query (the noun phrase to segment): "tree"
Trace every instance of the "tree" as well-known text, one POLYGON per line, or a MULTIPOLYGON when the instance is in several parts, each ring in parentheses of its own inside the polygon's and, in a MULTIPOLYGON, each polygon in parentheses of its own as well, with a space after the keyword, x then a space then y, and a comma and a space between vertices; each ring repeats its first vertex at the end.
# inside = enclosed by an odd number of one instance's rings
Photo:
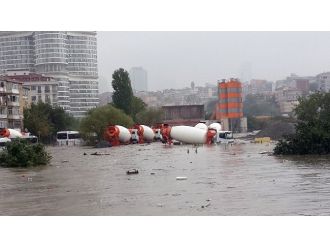
POLYGON ((137 114, 145 110, 147 105, 143 100, 135 96, 133 96, 132 100, 132 104, 131 115, 134 121, 137 121, 137 114))
POLYGON ((131 83, 128 72, 122 68, 119 69, 114 71, 113 75, 112 76, 113 80, 112 81, 112 86, 114 90, 113 97, 112 95, 113 105, 117 108, 123 110, 127 115, 131 115, 132 112, 133 94, 131 83))
POLYGON ((67 130, 77 125, 77 120, 67 113, 60 107, 53 107, 47 103, 39 102, 36 104, 32 104, 30 108, 25 108, 23 112, 24 117, 23 121, 24 125, 24 128, 26 128, 33 134, 41 138, 39 140, 45 143, 49 143, 51 139, 55 137, 56 133, 61 130, 67 130))
POLYGON ((295 108, 294 112, 297 118, 296 130, 295 134, 288 136, 277 144, 274 150, 274 154, 326 154, 330 153, 330 93, 322 93, 318 92, 309 96, 308 98, 299 97, 299 105, 295 108))
POLYGON ((107 126, 110 124, 123 125, 121 126, 129 127, 133 125, 133 121, 131 117, 125 114, 123 111, 116 108, 111 105, 107 105, 105 106, 92 109, 87 113, 86 117, 81 120, 80 128, 80 132, 83 138, 92 144, 95 141, 99 141, 103 140, 104 133, 107 126))
POLYGON ((260 95, 247 95, 244 102, 243 106, 243 110, 244 116, 250 116, 252 117, 264 115, 271 116, 279 116, 280 114, 280 110, 278 106, 275 101, 275 98, 264 99, 264 97, 260 95))
POLYGON ((208 102, 207 102, 206 106, 205 119, 210 119, 215 111, 216 105, 218 101, 216 98, 215 100, 211 100, 208 102))
POLYGON ((162 122, 163 118, 163 113, 162 109, 154 108, 148 108, 143 111, 139 112, 136 116, 136 119, 138 123, 147 125, 151 126, 157 123, 158 123, 162 122))

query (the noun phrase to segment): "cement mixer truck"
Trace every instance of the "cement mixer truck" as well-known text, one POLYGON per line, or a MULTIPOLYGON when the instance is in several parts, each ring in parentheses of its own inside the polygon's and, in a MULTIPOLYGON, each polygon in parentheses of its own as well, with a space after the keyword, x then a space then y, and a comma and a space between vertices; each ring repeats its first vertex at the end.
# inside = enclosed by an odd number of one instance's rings
POLYGON ((188 126, 175 126, 171 127, 165 124, 161 130, 163 139, 163 143, 173 144, 172 143, 173 139, 180 142, 187 144, 211 144, 213 141, 213 139, 216 134, 216 130, 212 129, 202 129, 194 127, 188 126))
POLYGON ((22 132, 18 130, 14 129, 7 128, 4 128, 0 129, 0 140, 3 145, 6 142, 11 141, 11 139, 19 138, 28 140, 28 141, 32 143, 37 142, 38 138, 36 136, 32 135, 29 133, 22 132))
POLYGON ((214 143, 232 143, 234 142, 233 133, 230 131, 228 131, 222 130, 222 127, 220 123, 211 123, 208 128, 215 129, 217 133, 216 134, 214 137, 214 143))
POLYGON ((104 139, 110 143, 112 147, 113 146, 117 146, 121 144, 129 144, 131 139, 131 135, 130 131, 126 128, 122 126, 118 125, 109 125, 106 129, 104 133, 104 139))
POLYGON ((149 127, 145 125, 143 125, 135 124, 131 130, 131 142, 133 143, 137 143, 141 144, 145 142, 151 142, 154 140, 155 134, 153 130, 149 127))
POLYGON ((21 132, 17 130, 13 129, 4 128, 0 130, 0 137, 5 138, 10 138, 8 139, 17 138, 22 138, 23 136, 21 132))
POLYGON ((196 127, 194 128, 198 128, 203 130, 207 130, 208 128, 206 124, 202 122, 200 122, 194 126, 196 127))

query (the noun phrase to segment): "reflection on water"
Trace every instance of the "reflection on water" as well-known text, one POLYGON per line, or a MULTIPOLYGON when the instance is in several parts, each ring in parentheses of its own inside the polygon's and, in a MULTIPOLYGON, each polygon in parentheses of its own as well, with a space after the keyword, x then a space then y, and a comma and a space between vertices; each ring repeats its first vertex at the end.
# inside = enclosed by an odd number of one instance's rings
POLYGON ((275 157, 259 153, 263 151, 272 151, 272 145, 244 144, 228 146, 204 146, 196 148, 191 146, 164 146, 158 142, 150 145, 132 145, 103 149, 50 147, 53 158, 50 166, 27 169, 16 169, 0 168, 0 215, 7 215, 330 215, 330 156, 275 157), (139 174, 127 176, 126 171, 134 168, 139 170, 139 174), (110 154, 97 156, 89 155, 95 151, 110 154), (181 176, 187 177, 187 180, 175 180, 181 176))

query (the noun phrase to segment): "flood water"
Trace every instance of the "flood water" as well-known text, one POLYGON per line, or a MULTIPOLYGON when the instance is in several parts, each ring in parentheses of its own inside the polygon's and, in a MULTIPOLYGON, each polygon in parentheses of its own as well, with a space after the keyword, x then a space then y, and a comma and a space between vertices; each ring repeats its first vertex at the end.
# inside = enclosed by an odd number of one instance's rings
POLYGON ((259 153, 263 151, 271 151, 274 146, 265 144, 240 144, 229 146, 220 145, 214 146, 203 146, 196 148, 189 146, 165 146, 159 143, 153 143, 149 145, 132 145, 101 149, 81 147, 48 147, 53 157, 50 165, 43 167, 24 169, 0 168, 0 215, 7 215, 330 215, 330 156, 298 157, 281 158, 259 153), (139 174, 127 175, 125 171, 138 168, 139 174), (93 156, 93 152, 106 153, 110 155, 93 156), (175 180, 178 176, 188 178, 185 180, 175 180))

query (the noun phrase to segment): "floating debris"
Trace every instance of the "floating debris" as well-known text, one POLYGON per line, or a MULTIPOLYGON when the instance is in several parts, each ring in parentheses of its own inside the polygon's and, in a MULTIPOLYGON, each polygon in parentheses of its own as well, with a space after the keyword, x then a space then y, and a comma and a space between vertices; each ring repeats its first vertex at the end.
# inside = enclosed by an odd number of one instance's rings
POLYGON ((139 173, 137 169, 131 169, 133 170, 129 170, 125 173, 128 175, 134 174, 138 174, 139 173))
POLYGON ((103 153, 94 152, 94 153, 89 154, 92 155, 109 155, 111 154, 103 153))
POLYGON ((209 204, 203 205, 202 204, 201 208, 205 208, 210 206, 211 204, 212 203, 207 203, 209 204))
POLYGON ((174 194, 171 195, 173 196, 180 196, 182 194, 178 193, 174 193, 174 194))
POLYGON ((176 176, 176 180, 187 180, 187 177, 181 176, 177 177, 176 176))

